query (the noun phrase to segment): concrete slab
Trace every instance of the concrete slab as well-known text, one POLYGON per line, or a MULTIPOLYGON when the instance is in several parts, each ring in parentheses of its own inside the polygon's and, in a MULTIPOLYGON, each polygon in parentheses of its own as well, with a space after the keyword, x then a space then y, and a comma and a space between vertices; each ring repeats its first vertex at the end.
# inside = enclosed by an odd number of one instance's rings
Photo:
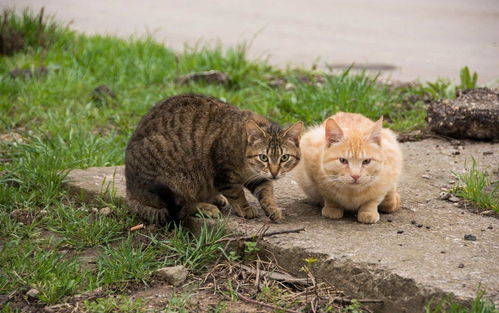
POLYGON ((479 73, 479 83, 485 83, 499 78, 499 0, 424 0, 414 1, 386 0, 376 1, 318 0, 308 1, 266 0, 243 1, 219 0, 214 1, 112 0, 69 1, 65 0, 0 0, 0 7, 15 6, 20 9, 27 6, 37 9, 43 6, 48 13, 56 14, 57 19, 72 23, 71 27, 85 33, 118 35, 127 38, 132 35, 150 34, 157 40, 165 43, 173 49, 182 50, 185 44, 194 45, 198 43, 221 43, 225 48, 245 42, 251 43, 250 56, 254 58, 268 57, 271 63, 282 66, 290 64, 308 66, 314 64, 347 66, 354 62, 383 73, 385 77, 407 81, 419 79, 432 81, 441 76, 459 81, 459 69, 466 65, 479 73))
MULTIPOLYGON (((376 225, 366 225, 357 223, 353 215, 338 221, 326 220, 320 216, 320 209, 309 205, 297 184, 289 177, 278 181, 275 186, 277 202, 284 210, 286 217, 282 224, 270 224, 271 230, 286 229, 304 226, 306 231, 296 234, 284 234, 266 239, 264 244, 268 252, 287 270, 297 275, 304 275, 300 271, 306 257, 315 256, 320 260, 313 266, 317 277, 327 281, 355 297, 362 298, 382 298, 385 304, 374 308, 380 312, 421 312, 425 302, 436 296, 451 293, 464 300, 472 299, 479 284, 495 302, 499 301, 499 219, 475 214, 450 202, 438 199, 442 188, 449 187, 449 182, 454 179, 449 171, 462 172, 464 162, 473 156, 480 167, 493 171, 498 171, 499 159, 499 144, 463 142, 456 146, 446 141, 433 139, 402 144, 405 155, 405 168, 400 188, 402 199, 402 210, 393 214, 384 214, 376 225), (467 233, 477 236, 477 241, 468 241, 463 238, 467 233)), ((67 186, 77 193, 91 195, 87 200, 99 194, 108 183, 113 182, 118 200, 124 197, 123 166, 70 171, 67 186)), ((228 219, 230 228, 248 234, 255 234, 268 220, 263 216, 253 220, 246 220, 233 216, 228 219)))

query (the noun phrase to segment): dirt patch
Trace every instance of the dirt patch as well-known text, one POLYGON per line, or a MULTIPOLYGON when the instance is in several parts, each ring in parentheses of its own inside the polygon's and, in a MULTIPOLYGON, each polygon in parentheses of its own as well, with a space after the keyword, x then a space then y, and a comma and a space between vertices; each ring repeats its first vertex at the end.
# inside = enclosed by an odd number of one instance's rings
POLYGON ((499 140, 499 92, 488 88, 479 88, 462 91, 455 100, 451 100, 447 99, 431 103, 428 109, 428 121, 430 126, 433 131, 440 134, 457 138, 470 138, 482 140, 499 140))

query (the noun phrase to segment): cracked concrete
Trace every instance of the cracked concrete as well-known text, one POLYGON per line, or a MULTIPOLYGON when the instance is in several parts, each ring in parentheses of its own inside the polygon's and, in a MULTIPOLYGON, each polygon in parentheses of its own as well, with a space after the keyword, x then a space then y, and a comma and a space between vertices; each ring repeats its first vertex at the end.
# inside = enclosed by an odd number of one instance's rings
MULTIPOLYGON (((467 301, 474 296, 479 284, 495 302, 499 301, 499 220, 493 217, 473 213, 453 203, 438 199, 442 188, 449 188, 454 179, 451 173, 462 171, 465 160, 470 161, 472 155, 476 160, 478 166, 497 176, 499 161, 498 144, 463 141, 452 145, 447 141, 432 139, 419 142, 402 143, 405 165, 399 190, 402 198, 402 210, 393 214, 383 214, 378 224, 368 225, 357 223, 353 214, 337 221, 327 220, 320 216, 320 209, 308 204, 304 195, 290 176, 281 180, 274 185, 278 205, 284 210, 285 218, 281 224, 270 224, 271 230, 286 229, 304 226, 306 231, 296 234, 284 234, 268 238, 264 242, 266 250, 287 270, 297 275, 304 275, 299 269, 305 264, 304 258, 314 256, 320 260, 313 267, 317 277, 331 283, 354 297, 361 298, 382 298, 385 304, 372 307, 378 312, 421 312, 424 304, 432 298, 452 293, 460 300, 467 301), (477 241, 468 241, 463 238, 467 233, 477 236, 477 241)), ((114 187, 116 200, 124 199, 123 167, 109 167, 74 170, 69 173, 67 186, 84 201, 91 201, 103 191, 107 185, 114 187)), ((268 221, 261 210, 259 218, 251 220, 230 216, 228 224, 233 230, 253 235, 268 221)), ((191 219, 191 225, 196 225, 196 219, 191 219)), ((248 197, 255 205, 254 198, 248 197)))

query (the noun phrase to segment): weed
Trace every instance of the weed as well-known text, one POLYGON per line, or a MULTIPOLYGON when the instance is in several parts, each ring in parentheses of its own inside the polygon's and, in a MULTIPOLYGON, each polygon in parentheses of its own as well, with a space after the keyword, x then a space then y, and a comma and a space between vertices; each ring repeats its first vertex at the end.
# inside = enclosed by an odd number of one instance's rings
POLYGON ((350 304, 343 308, 342 312, 345 313, 363 313, 362 306, 362 304, 358 301, 354 299, 352 299, 350 304))
POLYGON ((17 52, 25 49, 41 47, 46 48, 51 44, 56 41, 59 34, 63 32, 63 28, 58 25, 54 22, 52 17, 45 17, 43 7, 38 14, 34 14, 30 9, 25 9, 20 16, 12 9, 3 9, 0 18, 0 55, 12 55, 17 52))
POLYGON ((425 307, 425 313, 499 313, 499 311, 493 303, 483 298, 485 292, 478 290, 476 295, 473 301, 470 306, 463 305, 454 301, 451 296, 448 297, 441 300, 436 304, 433 304, 431 300, 425 307))
POLYGON ((76 261, 64 259, 64 256, 57 251, 46 251, 26 241, 19 242, 11 241, 1 247, 0 260, 2 267, 0 274, 0 293, 5 294, 13 291, 19 288, 37 288, 40 292, 39 298, 42 302, 50 304, 56 303, 66 295, 70 295, 83 288, 89 281, 88 272, 82 271, 76 261))
POLYGON ((464 90, 467 89, 472 89, 477 87, 477 82, 478 76, 476 72, 475 72, 471 75, 468 67, 466 66, 460 70, 460 83, 459 88, 464 90))
MULTIPOLYGON (((162 254, 174 257, 173 263, 184 265, 194 271, 200 271, 217 258, 222 248, 222 243, 217 243, 218 240, 228 236, 225 226, 221 221, 215 222, 215 225, 208 225, 208 222, 203 221, 198 234, 194 236, 180 225, 176 225, 169 237, 164 240, 151 237, 153 244, 157 245, 162 254)), ((164 258, 164 264, 172 264, 172 257, 164 258)))
POLYGON ((164 309, 164 313, 188 313, 189 311, 186 307, 192 295, 193 294, 187 293, 183 293, 179 295, 178 295, 174 292, 170 297, 166 306, 164 309))
POLYGON ((121 295, 117 297, 101 298, 91 301, 84 301, 84 305, 86 312, 91 313, 111 313, 116 312, 131 313, 135 313, 146 312, 142 307, 142 299, 133 299, 126 296, 121 295))
POLYGON ((472 164, 470 168, 467 167, 465 162, 465 172, 462 174, 452 173, 458 180, 456 185, 451 192, 458 196, 470 201, 480 208, 488 210, 491 209, 499 213, 499 196, 498 191, 499 187, 498 182, 491 182, 489 175, 485 172, 478 170, 476 166, 476 162, 474 158, 472 158, 472 164))
POLYGON ((158 251, 154 247, 141 244, 135 245, 133 241, 133 237, 131 235, 116 246, 104 246, 103 253, 96 262, 97 270, 97 283, 104 285, 116 285, 118 288, 126 286, 127 282, 140 282, 146 285, 153 269, 157 268, 161 264, 156 260, 158 251))

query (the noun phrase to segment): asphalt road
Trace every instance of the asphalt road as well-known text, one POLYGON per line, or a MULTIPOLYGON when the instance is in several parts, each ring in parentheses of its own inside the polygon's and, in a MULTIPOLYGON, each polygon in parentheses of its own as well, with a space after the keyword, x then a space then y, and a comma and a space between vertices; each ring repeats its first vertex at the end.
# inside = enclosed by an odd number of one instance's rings
POLYGON ((112 34, 124 37, 152 34, 156 39, 177 50, 182 50, 185 44, 219 44, 231 46, 244 42, 251 43, 250 54, 251 58, 267 58, 271 63, 283 66, 340 65, 356 64, 382 70, 385 76, 405 81, 418 79, 424 81, 443 77, 457 80, 459 69, 466 65, 479 74, 479 82, 484 83, 499 79, 499 0, 377 0, 313 0, 303 1, 281 0, 267 1, 263 0, 241 1, 228 0, 198 1, 193 0, 179 1, 153 0, 0 0, 0 7, 15 7, 20 9, 29 6, 36 9, 43 6, 59 20, 72 23, 73 28, 86 33, 112 34))

